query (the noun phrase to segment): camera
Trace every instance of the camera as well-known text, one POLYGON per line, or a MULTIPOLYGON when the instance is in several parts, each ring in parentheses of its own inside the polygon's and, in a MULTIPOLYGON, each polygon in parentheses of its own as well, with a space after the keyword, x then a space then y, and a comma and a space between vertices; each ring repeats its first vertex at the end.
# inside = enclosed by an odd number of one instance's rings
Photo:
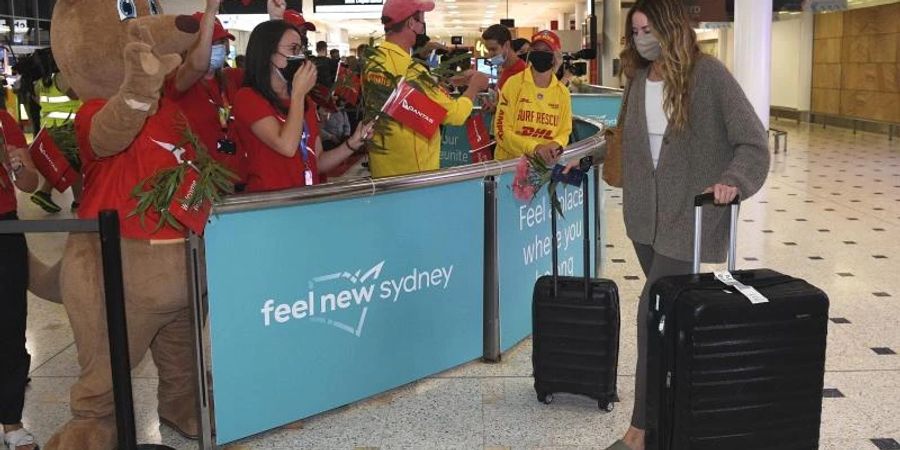
POLYGON ((236 155, 236 146, 233 140, 225 138, 217 140, 217 151, 224 154, 231 155, 236 155))
POLYGON ((584 49, 574 53, 563 53, 563 63, 561 66, 558 74, 560 78, 568 71, 577 77, 581 77, 587 75, 587 63, 580 60, 592 60, 596 58, 596 50, 592 49, 584 49))

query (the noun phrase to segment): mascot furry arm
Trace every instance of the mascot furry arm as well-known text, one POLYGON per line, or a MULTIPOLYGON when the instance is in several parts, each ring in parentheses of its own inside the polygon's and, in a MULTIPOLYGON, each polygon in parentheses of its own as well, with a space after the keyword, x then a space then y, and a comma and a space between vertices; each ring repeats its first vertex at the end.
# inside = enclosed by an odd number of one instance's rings
POLYGON ((127 149, 141 130, 146 119, 155 113, 163 84, 167 75, 181 64, 181 57, 176 54, 157 55, 154 50, 155 44, 152 36, 146 27, 131 27, 130 34, 133 40, 124 47, 125 79, 119 90, 93 118, 90 136, 91 144, 95 153, 100 157, 113 156, 127 149))

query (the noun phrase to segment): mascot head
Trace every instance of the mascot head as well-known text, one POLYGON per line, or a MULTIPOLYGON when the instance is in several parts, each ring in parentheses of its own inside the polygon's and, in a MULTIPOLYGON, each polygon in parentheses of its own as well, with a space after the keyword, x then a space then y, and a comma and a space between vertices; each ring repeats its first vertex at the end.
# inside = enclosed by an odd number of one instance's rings
POLYGON ((124 49, 129 42, 142 41, 153 46, 156 54, 181 54, 188 50, 198 37, 199 22, 191 16, 164 15, 158 0, 58 0, 53 11, 51 34, 52 50, 59 68, 76 94, 84 100, 109 98, 119 91, 125 77, 124 49))

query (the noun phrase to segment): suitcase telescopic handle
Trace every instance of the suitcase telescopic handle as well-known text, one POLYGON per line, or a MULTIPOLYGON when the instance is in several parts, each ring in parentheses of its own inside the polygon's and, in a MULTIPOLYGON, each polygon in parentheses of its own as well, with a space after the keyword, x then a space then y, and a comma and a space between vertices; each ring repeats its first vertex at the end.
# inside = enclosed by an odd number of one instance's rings
MULTIPOLYGON (((702 215, 702 209, 704 205, 714 203, 715 198, 713 193, 706 193, 695 196, 694 207, 695 212, 694 217, 693 260, 692 273, 697 275, 700 271, 701 257, 702 215)), ((730 203, 730 214, 729 243, 727 261, 729 271, 735 271, 737 226, 739 212, 740 196, 738 195, 730 203)))

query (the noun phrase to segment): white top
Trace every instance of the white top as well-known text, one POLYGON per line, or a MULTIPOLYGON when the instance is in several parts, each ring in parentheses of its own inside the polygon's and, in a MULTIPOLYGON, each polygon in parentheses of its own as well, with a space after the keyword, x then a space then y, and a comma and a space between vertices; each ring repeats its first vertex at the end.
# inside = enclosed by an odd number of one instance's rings
POLYGON ((663 95, 664 87, 663 81, 652 81, 648 79, 646 83, 645 102, 645 107, 647 123, 647 127, 649 135, 650 148, 654 169, 658 166, 658 162, 665 132, 668 124, 668 120, 663 107, 664 99, 663 95))

